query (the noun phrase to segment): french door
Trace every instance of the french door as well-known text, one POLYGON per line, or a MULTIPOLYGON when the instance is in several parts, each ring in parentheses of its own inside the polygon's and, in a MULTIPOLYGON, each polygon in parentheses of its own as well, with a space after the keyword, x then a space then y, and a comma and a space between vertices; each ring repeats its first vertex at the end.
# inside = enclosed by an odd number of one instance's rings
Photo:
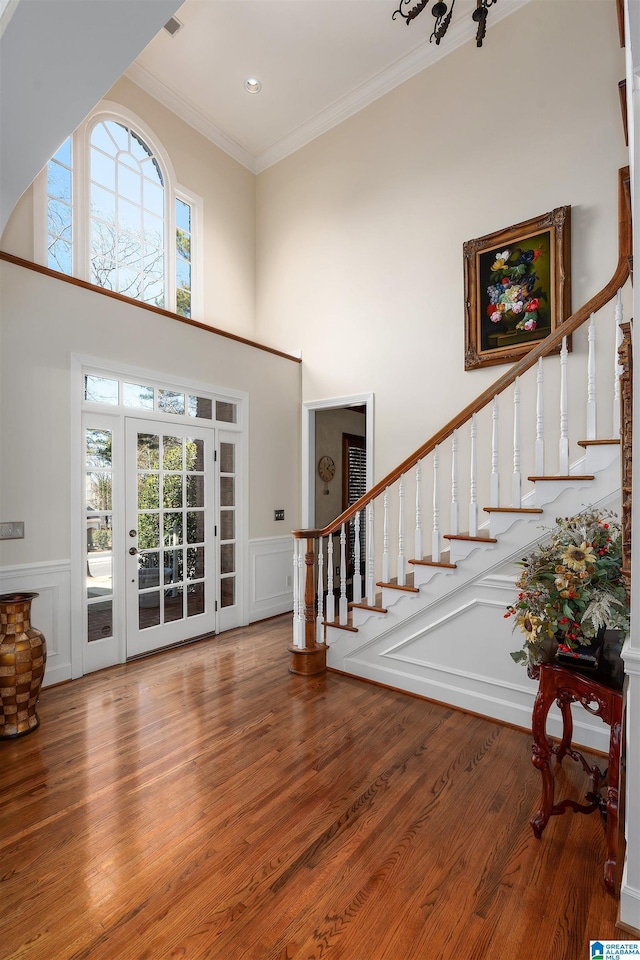
POLYGON ((125 418, 125 511, 126 657, 136 656, 201 635, 216 632, 216 589, 217 583, 215 478, 214 471, 215 431, 211 428, 145 419, 125 418))

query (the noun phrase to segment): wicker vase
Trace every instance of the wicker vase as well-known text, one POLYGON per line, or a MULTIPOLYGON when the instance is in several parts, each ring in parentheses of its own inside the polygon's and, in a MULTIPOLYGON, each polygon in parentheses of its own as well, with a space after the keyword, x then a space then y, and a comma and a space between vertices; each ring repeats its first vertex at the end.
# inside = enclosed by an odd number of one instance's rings
POLYGON ((45 671, 46 657, 46 643, 42 632, 31 626, 30 617, 31 603, 38 593, 14 593, 0 595, 0 739, 15 738, 35 730, 39 724, 36 708, 45 671))

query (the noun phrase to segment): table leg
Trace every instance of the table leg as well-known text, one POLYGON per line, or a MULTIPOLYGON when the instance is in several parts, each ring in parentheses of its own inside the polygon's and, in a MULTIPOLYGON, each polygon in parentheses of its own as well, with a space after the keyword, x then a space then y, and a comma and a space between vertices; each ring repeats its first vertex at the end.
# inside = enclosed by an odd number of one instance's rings
POLYGON ((547 691, 543 675, 540 679, 539 690, 534 703, 532 718, 532 730, 534 741, 532 748, 532 763, 541 772, 543 784, 542 799, 541 807, 530 821, 535 837, 539 839, 550 817, 554 799, 554 779, 550 764, 552 753, 552 748, 546 734, 546 719, 554 698, 552 692, 547 691))
POLYGON ((557 750, 556 756, 559 763, 561 762, 565 755, 570 752, 573 733, 573 722, 571 708, 571 702, 561 698, 559 702, 563 723, 563 733, 561 742, 557 750))

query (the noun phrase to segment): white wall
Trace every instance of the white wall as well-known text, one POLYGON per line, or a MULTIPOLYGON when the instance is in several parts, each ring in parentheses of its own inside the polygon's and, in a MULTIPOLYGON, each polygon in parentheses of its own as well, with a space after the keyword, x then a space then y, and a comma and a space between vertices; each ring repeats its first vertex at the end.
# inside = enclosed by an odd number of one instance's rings
MULTIPOLYGON (((566 204, 573 206, 573 303, 576 308, 602 287, 613 272, 617 258, 617 169, 626 163, 617 85, 624 74, 624 56, 619 46, 615 6, 609 2, 534 2, 492 27, 481 51, 472 44, 458 50, 257 178, 257 336, 302 347, 304 401, 371 390, 376 395, 376 480, 383 476, 497 377, 501 366, 464 373, 463 242, 566 204)), ((584 338, 576 337, 575 349, 584 349, 584 338)))

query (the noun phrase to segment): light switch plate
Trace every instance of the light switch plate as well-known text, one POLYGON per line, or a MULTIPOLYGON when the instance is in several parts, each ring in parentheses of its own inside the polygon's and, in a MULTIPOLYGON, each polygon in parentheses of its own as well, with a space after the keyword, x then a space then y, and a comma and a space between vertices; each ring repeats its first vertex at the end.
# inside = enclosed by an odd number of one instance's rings
POLYGON ((24 538, 24 521, 15 521, 13 522, 4 522, 0 523, 0 540, 20 539, 24 538))
POLYGON ((283 521, 285 518, 285 513, 284 509, 278 509, 274 510, 274 520, 277 521, 283 521))

